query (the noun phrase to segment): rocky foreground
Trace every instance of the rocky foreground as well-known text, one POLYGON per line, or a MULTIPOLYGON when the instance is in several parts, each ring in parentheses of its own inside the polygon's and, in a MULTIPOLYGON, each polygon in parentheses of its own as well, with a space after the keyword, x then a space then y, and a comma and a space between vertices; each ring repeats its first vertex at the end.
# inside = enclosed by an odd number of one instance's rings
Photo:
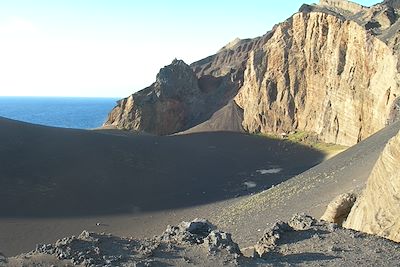
POLYGON ((190 222, 183 222, 177 226, 169 226, 161 235, 148 239, 123 238, 102 233, 101 234, 84 231, 77 237, 73 236, 61 239, 54 244, 38 245, 35 250, 9 259, 0 258, 2 266, 140 266, 277 266, 297 265, 318 266, 356 266, 360 264, 367 266, 390 266, 400 263, 399 244, 382 238, 339 227, 337 224, 320 221, 303 214, 297 214, 287 222, 278 222, 265 232, 263 236, 254 246, 240 249, 229 234, 219 230, 213 225, 204 219, 196 219, 190 222))

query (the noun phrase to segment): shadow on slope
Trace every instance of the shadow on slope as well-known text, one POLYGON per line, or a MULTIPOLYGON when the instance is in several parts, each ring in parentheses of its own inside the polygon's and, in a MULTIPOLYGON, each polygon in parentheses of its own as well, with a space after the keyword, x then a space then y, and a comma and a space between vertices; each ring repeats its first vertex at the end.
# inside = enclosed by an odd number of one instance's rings
POLYGON ((102 131, 91 131, 45 127, 0 118, 0 209, 1 217, 53 217, 144 212, 186 207, 214 202, 257 191, 261 191, 304 171, 322 160, 323 156, 320 152, 292 143, 236 133, 220 132, 163 137, 144 135, 139 135, 102 131), (278 173, 267 173, 271 169, 282 170, 278 173))

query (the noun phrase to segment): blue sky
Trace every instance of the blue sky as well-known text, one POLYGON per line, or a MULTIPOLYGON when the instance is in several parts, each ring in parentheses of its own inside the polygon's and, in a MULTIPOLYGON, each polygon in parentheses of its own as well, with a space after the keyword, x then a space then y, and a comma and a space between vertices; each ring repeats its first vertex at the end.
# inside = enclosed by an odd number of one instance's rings
MULTIPOLYGON (((176 0, 149 0, 143 1, 123 0, 0 0, 0 95, 75 96, 102 96, 123 97, 149 85, 155 80, 155 76, 161 67, 168 64, 175 58, 182 59, 189 63, 214 53, 227 43, 237 37, 246 38, 259 36, 271 29, 274 24, 284 20, 296 11, 304 3, 312 3, 316 1, 299 0, 249 0, 245 1, 233 0, 204 0, 200 1, 176 0)), ((378 1, 356 1, 368 7, 378 1)))

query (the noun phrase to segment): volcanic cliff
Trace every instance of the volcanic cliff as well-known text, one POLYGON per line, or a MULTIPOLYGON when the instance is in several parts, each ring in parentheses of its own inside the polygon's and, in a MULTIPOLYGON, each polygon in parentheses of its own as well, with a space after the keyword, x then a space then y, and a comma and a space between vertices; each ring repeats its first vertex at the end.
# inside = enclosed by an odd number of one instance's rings
POLYGON ((191 131, 223 130, 244 131, 252 133, 278 133, 298 130, 316 133, 322 141, 346 145, 352 145, 369 136, 397 118, 396 104, 400 100, 398 55, 400 38, 398 32, 400 7, 397 1, 386 1, 371 7, 366 7, 346 1, 322 0, 318 5, 303 5, 298 12, 263 36, 252 39, 235 40, 213 55, 187 66, 183 61, 174 60, 172 64, 161 69, 154 84, 120 101, 110 114, 105 124, 128 130, 143 131, 154 134, 165 135, 184 131, 194 127, 191 131))
POLYGON ((400 161, 400 131, 396 136, 391 139, 386 146, 376 164, 368 180, 366 188, 353 207, 344 225, 345 227, 381 236, 395 241, 400 243, 400 173, 398 164, 400 161))

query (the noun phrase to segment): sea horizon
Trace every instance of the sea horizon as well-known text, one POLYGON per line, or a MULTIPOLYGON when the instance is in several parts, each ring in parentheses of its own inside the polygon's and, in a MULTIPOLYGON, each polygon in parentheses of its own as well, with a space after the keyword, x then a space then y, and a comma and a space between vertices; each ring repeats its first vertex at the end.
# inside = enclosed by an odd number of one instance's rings
POLYGON ((113 97, 99 97, 77 96, 0 96, 0 116, 7 118, 41 125, 66 128, 87 129, 94 129, 102 126, 106 119, 108 114, 116 104, 116 101, 121 98, 113 97))

